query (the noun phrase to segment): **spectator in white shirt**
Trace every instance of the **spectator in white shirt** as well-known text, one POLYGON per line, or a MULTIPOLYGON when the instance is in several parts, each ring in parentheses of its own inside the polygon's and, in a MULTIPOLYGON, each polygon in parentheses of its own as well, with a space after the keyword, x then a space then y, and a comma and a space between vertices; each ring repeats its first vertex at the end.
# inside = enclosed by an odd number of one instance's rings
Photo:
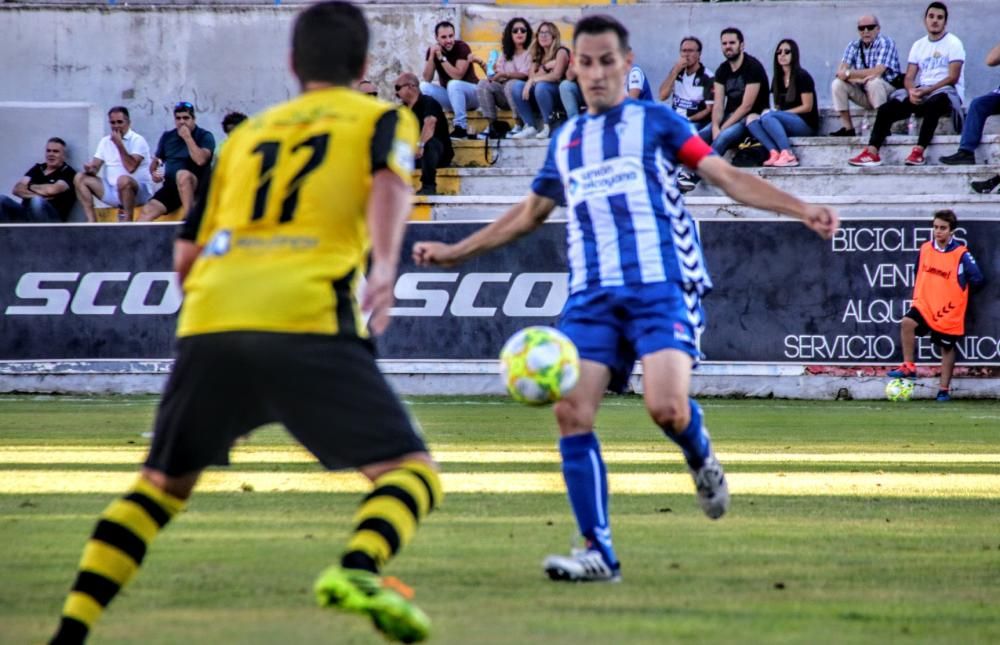
POLYGON ((89 222, 96 221, 94 197, 113 207, 119 207, 119 220, 131 221, 135 206, 145 204, 152 195, 153 182, 150 173, 150 148, 145 138, 131 130, 129 112, 124 106, 111 107, 108 113, 111 134, 101 139, 92 160, 83 164, 83 170, 74 177, 75 190, 89 222), (105 173, 99 175, 103 167, 105 173))

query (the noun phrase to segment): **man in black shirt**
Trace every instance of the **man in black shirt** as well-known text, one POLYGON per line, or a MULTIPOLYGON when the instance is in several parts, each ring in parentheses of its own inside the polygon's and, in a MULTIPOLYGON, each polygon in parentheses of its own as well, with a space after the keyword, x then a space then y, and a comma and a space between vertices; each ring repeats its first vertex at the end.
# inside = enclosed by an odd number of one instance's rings
MULTIPOLYGON (((726 27, 720 34, 722 52, 726 60, 716 70, 713 83, 714 95, 711 123, 700 130, 699 134, 706 143, 710 143, 717 154, 722 155, 730 148, 737 145, 750 134, 746 126, 748 119, 754 120, 770 107, 768 88, 769 84, 766 70, 757 59, 744 52, 745 44, 742 32, 734 27, 726 27)), ((679 186, 683 192, 693 189, 698 180, 697 176, 684 172, 679 179, 679 186)))
POLYGON ((12 192, 15 196, 21 198, 21 202, 6 196, 0 197, 0 222, 67 222, 76 199, 75 193, 72 189, 75 170, 66 163, 66 144, 61 138, 53 137, 47 141, 45 152, 45 162, 36 164, 14 185, 12 192))
POLYGON ((436 169, 450 165, 454 157, 454 153, 448 129, 447 120, 440 104, 429 96, 421 93, 419 81, 416 75, 411 73, 403 73, 396 79, 394 87, 397 97, 415 113, 420 125, 420 139, 416 155, 416 164, 421 170, 421 188, 416 194, 421 195, 436 195, 436 169))

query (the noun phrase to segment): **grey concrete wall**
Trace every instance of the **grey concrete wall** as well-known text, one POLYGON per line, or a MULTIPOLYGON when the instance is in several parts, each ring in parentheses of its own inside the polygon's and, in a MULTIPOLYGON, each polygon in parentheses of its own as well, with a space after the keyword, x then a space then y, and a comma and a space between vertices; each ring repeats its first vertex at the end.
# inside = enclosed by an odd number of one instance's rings
MULTIPOLYGON (((6 193, 32 163, 41 162, 44 141, 55 134, 71 142, 74 166, 90 158, 100 137, 107 133, 106 109, 119 103, 130 109, 134 128, 154 147, 163 131, 173 127, 172 106, 180 99, 196 104, 198 122, 222 141, 221 118, 232 109, 250 114, 295 95, 298 86, 288 67, 289 30, 299 7, 269 6, 241 7, 14 6, 0 4, 0 61, 0 101, 91 104, 100 118, 85 130, 81 120, 48 110, 24 114, 20 109, 0 119, 0 194, 6 193)), ((392 97, 391 83, 400 71, 415 69, 431 39, 435 22, 447 18, 459 25, 460 7, 367 6, 366 10, 372 31, 371 78, 382 86, 384 98, 392 97)))
MULTIPOLYGON (((251 113, 294 95, 297 86, 287 67, 288 29, 297 6, 22 6, 2 3, 0 10, 3 37, 0 41, 0 102, 86 103, 102 116, 110 105, 125 104, 132 112, 134 128, 155 145, 161 133, 172 126, 172 105, 178 100, 192 100, 197 106, 199 123, 221 138, 221 117, 231 109, 251 113)), ((806 0, 785 2, 644 4, 587 9, 591 12, 609 10, 629 25, 638 57, 656 88, 675 58, 680 36, 695 33, 705 42, 705 63, 715 67, 721 60, 717 45, 720 28, 731 24, 741 27, 747 36, 748 50, 770 66, 774 46, 782 36, 795 36, 804 52, 804 63, 816 78, 822 106, 828 104, 829 80, 846 43, 856 36, 856 17, 872 9, 879 14, 885 32, 895 38, 904 57, 922 30, 923 0, 822 1, 806 0)), ((381 85, 384 97, 390 98, 392 78, 401 70, 418 68, 436 21, 447 18, 460 25, 461 5, 366 5, 373 32, 371 77, 381 85)), ((85 140, 92 149, 107 126, 81 133, 79 121, 39 110, 30 116, 0 119, 0 192, 6 192, 30 164, 39 161, 44 140, 53 133, 72 142, 74 164, 87 157, 77 147, 85 140)), ((1000 84, 1000 72, 984 68, 983 56, 997 38, 996 0, 967 0, 952 4, 951 29, 965 41, 968 50, 967 93, 970 99, 1000 84)), ((533 18, 529 7, 512 7, 509 11, 533 18)))
MULTIPOLYGON (((723 60, 719 44, 721 29, 730 26, 738 27, 745 35, 746 51, 762 61, 771 77, 774 51, 781 38, 792 38, 798 43, 804 66, 816 81, 821 107, 830 107, 830 82, 848 43, 857 37, 857 17, 873 12, 878 16, 883 33, 895 41, 904 71, 911 44, 926 33, 923 24, 923 12, 930 0, 811 0, 713 4, 696 2, 683 3, 619 5, 611 11, 630 31, 637 60, 649 77, 655 91, 678 58, 680 38, 692 34, 704 42, 702 61, 713 71, 723 60)), ((989 69, 983 61, 989 49, 1000 40, 1000 2, 996 0, 949 1, 949 31, 963 40, 968 56, 965 72, 967 102, 1000 86, 1000 68, 989 69)), ((607 13, 607 8, 589 6, 584 13, 607 13)))

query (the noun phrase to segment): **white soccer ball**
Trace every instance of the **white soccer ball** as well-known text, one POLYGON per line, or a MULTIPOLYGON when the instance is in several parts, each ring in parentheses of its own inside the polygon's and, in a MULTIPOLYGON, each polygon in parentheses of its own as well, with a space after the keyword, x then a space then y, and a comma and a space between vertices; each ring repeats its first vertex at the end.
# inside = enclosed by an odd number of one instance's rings
POLYGON ((896 378, 888 382, 885 388, 886 399, 896 402, 901 401, 906 401, 911 398, 914 388, 914 382, 908 379, 896 378))
POLYGON ((579 356, 575 345, 563 334, 554 328, 542 326, 534 326, 523 329, 512 336, 505 344, 500 355, 500 375, 509 393, 516 401, 531 405, 542 405, 554 402, 564 397, 576 384, 579 378, 579 356))

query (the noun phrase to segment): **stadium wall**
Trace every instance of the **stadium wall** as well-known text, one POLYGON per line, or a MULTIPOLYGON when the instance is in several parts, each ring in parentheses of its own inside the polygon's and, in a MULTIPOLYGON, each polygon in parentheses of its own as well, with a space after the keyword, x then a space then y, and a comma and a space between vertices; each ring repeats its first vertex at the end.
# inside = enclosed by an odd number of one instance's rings
MULTIPOLYGON (((909 306, 917 249, 931 235, 924 216, 908 220, 847 220, 834 239, 825 243, 796 222, 773 218, 711 220, 700 223, 700 235, 718 286, 704 302, 709 322, 700 346, 706 357, 695 383, 696 393, 811 398, 880 396, 886 367, 899 362, 898 323, 909 306)), ((176 224, 98 225, 0 225, 0 383, 0 391, 132 392, 158 390, 169 368, 176 314, 182 302, 170 255, 176 224)), ((531 236, 452 270, 419 269, 404 251, 396 284, 392 326, 376 344, 385 369, 405 393, 498 393, 495 355, 509 334, 531 324, 553 324, 566 301, 568 283, 565 271, 564 225, 552 222, 531 236)), ((959 346, 956 397, 996 397, 1000 365, 1000 282, 992 281, 972 299, 967 337, 959 346)), ((970 244, 986 275, 1000 275, 1000 220, 965 221, 955 234, 970 244)), ((479 223, 412 223, 403 248, 420 239, 458 240, 479 223)), ((925 365, 940 361, 932 345, 921 338, 917 361, 925 365)), ((935 393, 928 378, 921 393, 935 393)))
MULTIPOLYGON (((154 146, 163 130, 172 128, 172 106, 180 99, 196 103, 200 125, 222 138, 220 121, 232 109, 250 114, 293 95, 298 90, 287 64, 288 28, 299 7, 266 5, 27 5, 0 3, 4 37, 0 41, 0 134, 5 145, 0 148, 0 191, 7 191, 31 164, 40 160, 45 139, 55 134, 70 142, 70 162, 78 167, 89 158, 107 127, 102 117, 108 107, 121 103, 131 110, 134 128, 154 146), (24 112, 25 104, 60 104, 24 112)), ((398 72, 418 69, 436 22, 448 19, 459 27, 523 15, 535 21, 542 16, 569 23, 583 13, 609 12, 623 20, 633 33, 633 48, 655 88, 677 57, 679 38, 692 33, 704 41, 703 61, 713 68, 722 61, 717 46, 719 30, 731 24, 743 29, 748 51, 763 61, 769 70, 774 46, 781 37, 794 37, 802 46, 804 66, 814 75, 822 107, 829 105, 829 82, 846 43, 856 37, 855 22, 860 14, 872 11, 879 15, 885 33, 895 38, 904 62, 911 43, 923 34, 921 15, 925 3, 884 0, 800 1, 737 3, 659 3, 590 7, 503 8, 473 5, 365 5, 373 35, 369 77, 379 85, 385 98, 391 98, 391 84, 398 72)), ((966 76, 968 101, 996 87, 998 77, 984 66, 985 53, 996 41, 995 0, 964 0, 951 6, 950 30, 963 39, 968 53, 966 76)))

